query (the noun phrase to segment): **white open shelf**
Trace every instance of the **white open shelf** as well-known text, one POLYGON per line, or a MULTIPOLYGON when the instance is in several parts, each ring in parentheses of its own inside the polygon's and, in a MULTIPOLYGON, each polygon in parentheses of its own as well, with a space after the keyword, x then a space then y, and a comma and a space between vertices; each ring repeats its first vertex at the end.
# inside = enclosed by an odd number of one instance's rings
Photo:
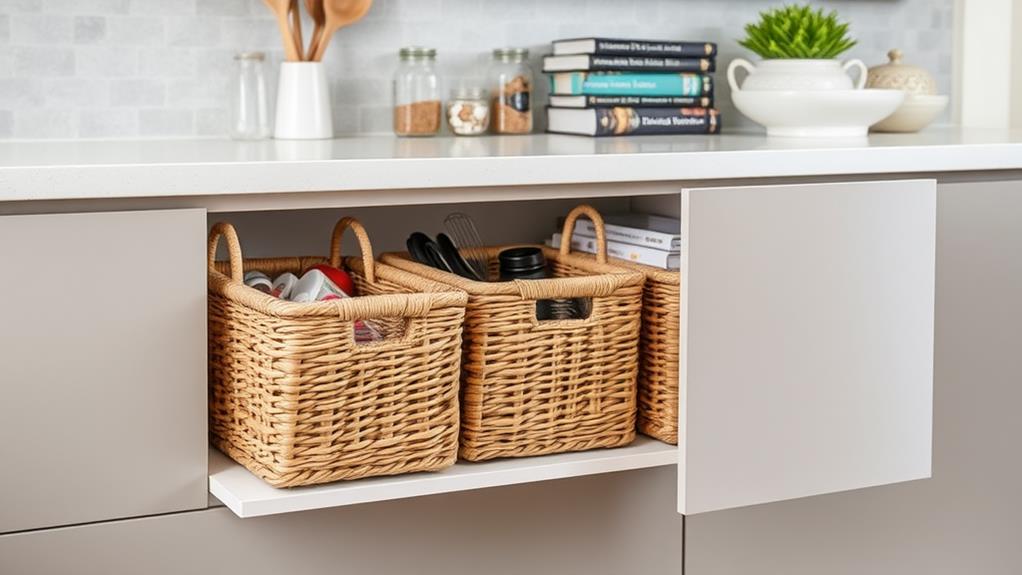
POLYGON ((524 458, 504 459, 480 463, 460 462, 442 471, 373 478, 315 486, 281 489, 273 488, 215 449, 210 449, 209 470, 209 491, 238 516, 244 518, 460 491, 678 464, 677 448, 640 435, 633 444, 627 447, 524 458))

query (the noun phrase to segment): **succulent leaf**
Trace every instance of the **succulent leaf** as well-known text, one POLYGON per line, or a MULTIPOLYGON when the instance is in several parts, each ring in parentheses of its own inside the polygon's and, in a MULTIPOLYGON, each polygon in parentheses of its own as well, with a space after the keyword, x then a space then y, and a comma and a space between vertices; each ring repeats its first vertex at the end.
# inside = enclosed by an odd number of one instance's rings
POLYGON ((744 28, 747 37, 739 41, 740 45, 766 59, 793 59, 797 58, 816 59, 832 59, 856 45, 856 41, 848 35, 849 23, 839 22, 837 12, 824 13, 823 9, 814 9, 809 5, 790 5, 759 13, 759 22, 748 23, 744 28))

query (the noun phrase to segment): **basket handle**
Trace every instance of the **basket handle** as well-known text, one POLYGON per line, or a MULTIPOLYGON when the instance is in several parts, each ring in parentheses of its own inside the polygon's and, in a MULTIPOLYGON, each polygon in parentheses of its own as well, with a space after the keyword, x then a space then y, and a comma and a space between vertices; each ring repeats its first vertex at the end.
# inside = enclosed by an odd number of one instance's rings
POLYGON ((209 270, 215 270, 215 259, 218 246, 218 241, 221 236, 225 238, 228 250, 228 259, 230 267, 230 275, 232 280, 239 283, 243 282, 243 262, 240 244, 235 228, 228 222, 217 222, 209 232, 207 257, 209 270))
POLYGON ((590 219, 593 223, 597 237, 597 251, 596 258, 597 262, 603 264, 607 263, 607 249, 605 231, 605 225, 603 219, 597 210, 588 204, 580 204, 570 211, 566 218, 562 232, 560 251, 560 255, 566 255, 570 253, 571 245, 571 238, 575 223, 579 216, 584 215, 590 219))
POLYGON ((375 264, 371 242, 364 227, 357 219, 350 217, 344 217, 336 224, 332 234, 330 253, 330 265, 337 268, 341 268, 341 240, 344 231, 349 228, 354 232, 361 251, 365 278, 370 283, 375 283, 375 264))

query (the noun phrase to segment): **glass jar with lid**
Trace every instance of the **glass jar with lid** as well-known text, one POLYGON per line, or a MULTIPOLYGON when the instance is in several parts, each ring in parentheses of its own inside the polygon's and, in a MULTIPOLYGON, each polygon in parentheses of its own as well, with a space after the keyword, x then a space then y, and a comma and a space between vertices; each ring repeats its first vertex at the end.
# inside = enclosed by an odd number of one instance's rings
POLYGON ((523 48, 500 48, 494 50, 489 75, 492 93, 491 125, 493 133, 506 134, 520 134, 532 132, 533 116, 531 106, 533 79, 532 72, 527 60, 529 52, 523 48))
POLYGON ((442 110, 439 79, 436 70, 436 50, 431 48, 415 47, 404 47, 399 52, 400 62, 394 76, 394 132, 400 136, 435 136, 441 127, 442 110))
POLYGON ((489 125, 490 117, 490 103, 486 89, 475 87, 460 87, 451 90, 451 96, 447 103, 447 120, 450 131, 456 135, 465 136, 479 135, 485 133, 489 125))
POLYGON ((266 82, 264 68, 265 55, 261 52, 244 52, 234 55, 235 65, 230 91, 230 137, 240 140, 256 140, 268 138, 271 133, 266 82))

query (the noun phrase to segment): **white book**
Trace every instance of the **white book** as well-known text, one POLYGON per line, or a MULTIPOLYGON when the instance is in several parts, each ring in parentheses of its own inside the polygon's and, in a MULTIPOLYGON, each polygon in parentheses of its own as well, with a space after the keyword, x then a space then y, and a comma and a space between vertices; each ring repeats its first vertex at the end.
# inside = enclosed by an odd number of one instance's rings
MULTIPOLYGON (((681 224, 680 219, 654 215, 628 213, 630 214, 613 214, 604 216, 606 236, 608 240, 640 246, 648 247, 660 250, 673 251, 679 250, 681 246, 681 239, 680 234, 681 224)), ((589 219, 580 219, 576 223, 573 233, 581 233, 587 236, 595 237, 595 227, 589 219)))
MULTIPOLYGON (((607 240, 607 252, 609 257, 615 258, 669 270, 680 270, 680 251, 667 251, 617 242, 607 240)), ((575 233, 571 239, 571 249, 578 251, 593 254, 597 253, 597 243, 595 238, 575 233)), ((562 240, 562 233, 555 233, 547 243, 554 248, 559 248, 562 240)))

